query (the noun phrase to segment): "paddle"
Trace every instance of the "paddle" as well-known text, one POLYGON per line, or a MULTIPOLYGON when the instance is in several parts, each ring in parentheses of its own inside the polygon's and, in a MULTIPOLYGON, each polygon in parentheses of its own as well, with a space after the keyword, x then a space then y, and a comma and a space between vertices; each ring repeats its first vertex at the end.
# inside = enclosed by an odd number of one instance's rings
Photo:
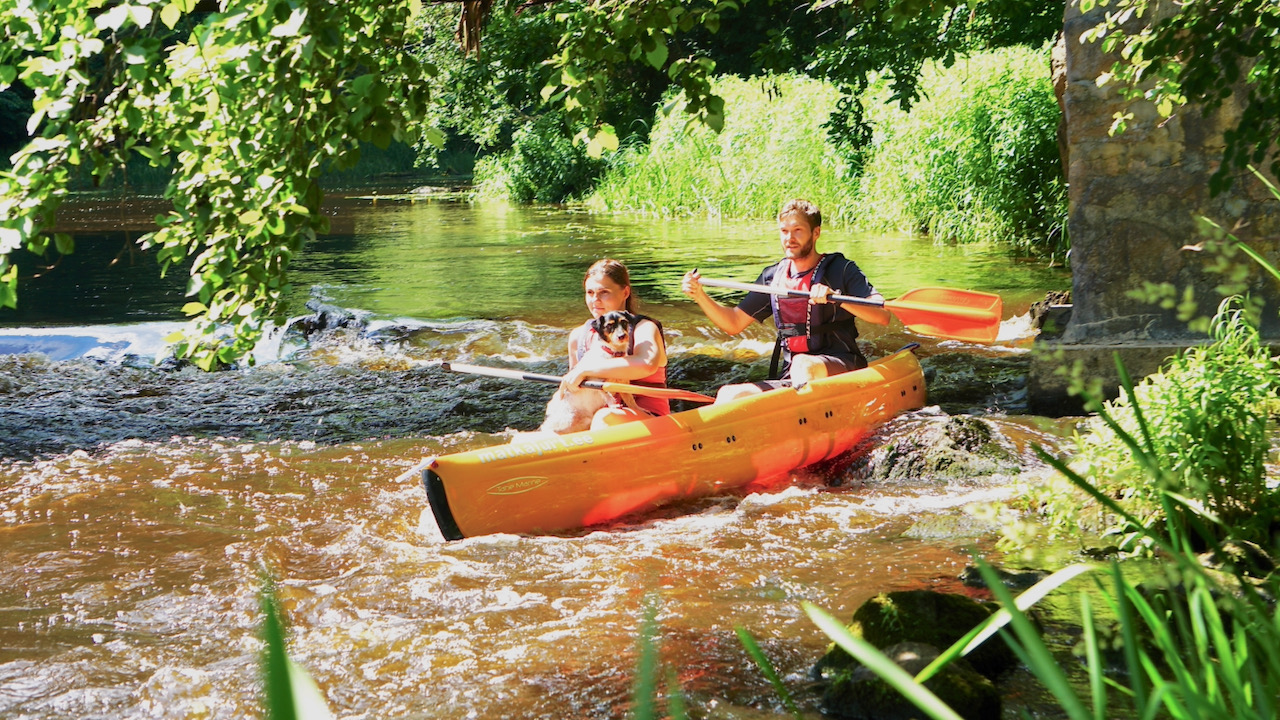
MULTIPOLYGON (((989 343, 996 339, 1001 319, 1002 303, 1000 296, 990 293, 942 288, 920 288, 911 290, 894 300, 878 301, 845 295, 831 294, 829 300, 884 308, 890 311, 910 330, 925 335, 955 339, 968 342, 989 343)), ((701 285, 797 297, 812 297, 809 291, 792 290, 766 285, 700 278, 701 285)))
MULTIPOLYGON (((710 403, 715 401, 714 397, 676 388, 664 388, 635 385, 626 383, 595 380, 585 380, 580 386, 600 390, 611 393, 617 393, 710 403)), ((445 371, 481 375, 485 376, 559 384, 563 379, 558 376, 523 372, 516 370, 495 368, 458 363, 445 362, 441 364, 445 371)))

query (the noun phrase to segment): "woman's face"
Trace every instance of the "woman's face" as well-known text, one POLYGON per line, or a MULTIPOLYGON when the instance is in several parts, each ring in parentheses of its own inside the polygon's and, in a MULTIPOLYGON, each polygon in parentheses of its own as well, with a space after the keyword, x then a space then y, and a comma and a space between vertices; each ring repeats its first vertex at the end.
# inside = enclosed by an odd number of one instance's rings
POLYGON ((586 304, 593 317, 599 317, 606 313, 625 309, 626 301, 630 294, 630 287, 618 285, 608 277, 600 276, 590 276, 584 282, 586 304))

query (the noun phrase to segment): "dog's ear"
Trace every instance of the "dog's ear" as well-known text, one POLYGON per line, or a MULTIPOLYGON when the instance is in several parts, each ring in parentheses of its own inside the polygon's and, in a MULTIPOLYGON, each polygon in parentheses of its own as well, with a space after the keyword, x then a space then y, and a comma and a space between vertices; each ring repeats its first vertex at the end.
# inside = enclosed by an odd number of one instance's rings
POLYGON ((605 313, 597 317, 592 320, 592 327, 597 335, 603 339, 605 332, 605 322, 610 313, 605 313))

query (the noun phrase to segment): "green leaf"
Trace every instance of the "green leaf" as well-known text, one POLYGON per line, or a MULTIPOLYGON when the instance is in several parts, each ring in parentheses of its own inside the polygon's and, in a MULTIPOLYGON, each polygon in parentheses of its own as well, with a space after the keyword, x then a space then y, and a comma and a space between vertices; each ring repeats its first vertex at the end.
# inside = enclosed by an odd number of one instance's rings
POLYGON ((294 9, 289 18, 283 23, 274 27, 270 32, 271 37, 293 37, 298 35, 301 28, 307 17, 307 10, 303 7, 299 7, 294 9))
POLYGON ((182 313, 188 316, 199 315, 208 312, 208 307, 202 303, 196 302, 189 302, 182 306, 182 313))
POLYGON ((670 54, 665 42, 659 38, 655 38, 655 44, 654 48, 645 52, 646 59, 652 67, 660 70, 665 64, 670 54))
POLYGON ((11 65, 4 64, 0 66, 0 92, 8 88, 15 79, 17 74, 17 68, 11 65))
POLYGON ((445 145, 446 137, 443 131, 435 127, 429 127, 424 130, 424 137, 436 148, 443 149, 445 145))
POLYGON ((100 30, 104 30, 117 31, 129 17, 129 7, 126 5, 117 5, 98 16, 95 20, 95 26, 100 30))
POLYGON ((161 10, 160 15, 161 22, 167 27, 172 30, 181 18, 182 12, 176 3, 170 2, 161 10))
POLYGON ((130 65, 147 64, 149 60, 145 49, 136 44, 125 46, 123 51, 126 63, 130 65))
POLYGON ((618 145, 618 140, 614 128, 608 124, 604 124, 592 134, 587 146, 587 152, 590 157, 599 159, 606 150, 610 152, 616 152, 618 145))
POLYGON ((127 7, 129 16, 139 28, 146 28, 150 23, 154 16, 154 11, 149 5, 128 5, 127 7))
POLYGON ((586 79, 585 73, 574 65, 569 65, 564 67, 562 71, 561 84, 571 87, 577 87, 584 83, 586 79))
POLYGON ((56 233, 53 237, 56 250, 63 255, 71 255, 74 251, 75 243, 73 237, 66 233, 56 233))
POLYGON ((241 213, 238 217, 239 222, 246 225, 251 225, 261 221, 261 214, 258 210, 254 209, 241 213))

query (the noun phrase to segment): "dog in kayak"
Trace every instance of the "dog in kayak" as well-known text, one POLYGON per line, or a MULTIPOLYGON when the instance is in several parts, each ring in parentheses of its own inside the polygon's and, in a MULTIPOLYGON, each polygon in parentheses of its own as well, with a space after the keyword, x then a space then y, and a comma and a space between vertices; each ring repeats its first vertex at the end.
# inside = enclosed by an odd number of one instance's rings
MULTIPOLYGON (((547 404, 546 418, 539 431, 562 434, 589 429, 593 418, 597 412, 611 404, 611 395, 603 391, 587 388, 579 388, 569 393, 558 389, 547 404)), ((593 321, 592 328, 602 341, 604 350, 613 356, 618 357, 632 354, 633 345, 632 334, 639 318, 631 313, 622 311, 604 313, 593 321)), ((620 401, 628 407, 636 408, 632 395, 612 396, 612 403, 620 401)))

